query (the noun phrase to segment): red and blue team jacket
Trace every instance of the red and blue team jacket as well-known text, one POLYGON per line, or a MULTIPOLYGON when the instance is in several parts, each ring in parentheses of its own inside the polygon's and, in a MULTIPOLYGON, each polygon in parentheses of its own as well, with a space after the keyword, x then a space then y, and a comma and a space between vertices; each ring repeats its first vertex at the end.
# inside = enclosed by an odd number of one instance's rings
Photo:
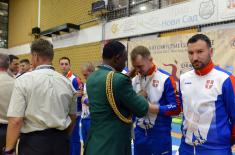
MULTIPOLYGON (((154 129, 151 131, 155 131, 170 132, 171 130, 171 124, 172 120, 171 116, 176 115, 178 115, 181 111, 181 105, 179 96, 176 88, 176 84, 173 77, 168 73, 162 69, 158 68, 154 65, 149 72, 147 76, 142 76, 138 74, 138 75, 133 78, 132 82, 134 90, 138 93, 141 89, 145 89, 146 90, 148 95, 147 99, 152 103, 156 104, 160 106, 159 112, 158 114, 154 114, 148 113, 145 117, 141 118, 136 118, 136 124, 137 128, 139 127, 143 129, 154 129)), ((153 134, 160 134, 157 132, 153 132, 153 134)))
POLYGON ((183 114, 183 118, 182 131, 183 135, 181 145, 185 149, 191 149, 189 145, 194 146, 204 149, 229 149, 231 146, 235 138, 235 80, 234 76, 222 69, 216 66, 215 67, 211 61, 205 68, 199 71, 193 70, 183 74, 180 78, 180 95, 182 96, 183 114))
MULTIPOLYGON (((80 78, 74 74, 70 71, 68 72, 66 77, 69 78, 72 83, 73 86, 75 90, 78 90, 76 91, 83 89, 84 86, 80 78)), ((77 97, 77 109, 78 115, 81 115, 82 107, 81 101, 82 97, 77 97)))

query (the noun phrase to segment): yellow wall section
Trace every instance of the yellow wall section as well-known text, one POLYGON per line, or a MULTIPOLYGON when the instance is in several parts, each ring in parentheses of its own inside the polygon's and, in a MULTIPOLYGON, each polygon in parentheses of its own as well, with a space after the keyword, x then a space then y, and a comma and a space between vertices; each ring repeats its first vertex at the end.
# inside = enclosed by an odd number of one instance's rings
POLYGON ((66 48, 56 49, 54 58, 53 65, 56 69, 56 70, 60 72, 59 67, 59 59, 64 56, 68 57, 71 61, 71 70, 84 80, 84 79, 81 73, 81 65, 87 62, 91 62, 95 64, 96 64, 101 61, 101 43, 99 42, 95 43, 86 44, 78 46, 74 46, 66 48))
POLYGON ((17 55, 21 61, 21 59, 29 59, 30 62, 31 60, 31 54, 23 54, 21 55, 17 55))
POLYGON ((169 0, 169 3, 172 4, 183 2, 188 0, 169 0))
POLYGON ((198 28, 193 28, 191 29, 181 30, 171 31, 173 32, 168 32, 160 33, 160 37, 166 37, 180 35, 185 34, 194 33, 198 32, 198 28))
POLYGON ((9 22, 8 47, 11 47, 27 43, 32 41, 33 39, 33 37, 31 35, 32 28, 37 26, 37 20, 38 4, 38 0, 10 0, 9 3, 9 22))
MULTIPOLYGON (((96 18, 91 15, 88 15, 88 12, 91 11, 91 5, 94 0, 41 0, 41 20, 40 18, 41 24, 41 30, 45 30, 51 28, 67 23, 72 23, 76 24, 84 22, 96 18)), ((90 26, 92 26, 97 23, 90 23, 92 24, 85 25, 85 27, 90 26)))

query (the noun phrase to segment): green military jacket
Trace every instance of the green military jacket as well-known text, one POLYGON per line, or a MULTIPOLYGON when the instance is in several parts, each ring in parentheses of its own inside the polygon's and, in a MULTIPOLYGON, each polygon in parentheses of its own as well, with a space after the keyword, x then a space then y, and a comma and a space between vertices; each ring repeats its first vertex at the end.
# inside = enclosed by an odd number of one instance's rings
MULTIPOLYGON (((87 81, 87 91, 89 100, 90 108, 91 125, 89 130, 87 142, 85 145, 84 155, 131 155, 131 128, 132 124, 128 124, 121 121, 114 112, 109 103, 106 94, 106 80, 107 74, 112 70, 109 68, 104 66, 100 66, 98 70, 92 73, 89 77, 87 81)), ((148 110, 148 103, 145 98, 136 94, 132 87, 132 84, 130 78, 120 73, 115 73, 113 77, 113 92, 116 103, 119 111, 126 117, 130 116, 132 114, 138 117, 142 117, 145 116, 148 110)))

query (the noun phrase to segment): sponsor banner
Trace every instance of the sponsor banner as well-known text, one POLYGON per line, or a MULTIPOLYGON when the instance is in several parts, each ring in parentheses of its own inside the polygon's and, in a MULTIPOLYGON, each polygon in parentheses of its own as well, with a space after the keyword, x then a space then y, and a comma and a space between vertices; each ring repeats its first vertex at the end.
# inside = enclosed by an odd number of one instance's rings
POLYGON ((217 20, 221 21, 225 21, 228 20, 235 19, 235 0, 219 0, 218 3, 219 8, 218 13, 219 19, 217 20))
POLYGON ((235 29, 222 29, 224 30, 219 30, 215 31, 214 40, 215 45, 215 49, 213 59, 215 63, 228 71, 233 73, 235 76, 235 68, 234 70, 235 64, 235 29))
MULTIPOLYGON (((150 51, 155 63, 157 64, 157 66, 167 71, 172 74, 177 81, 179 79, 179 75, 192 69, 192 65, 189 61, 187 51, 187 42, 190 37, 197 33, 193 33, 193 34, 173 36, 174 37, 167 37, 159 38, 154 40, 132 41, 128 41, 128 50, 129 54, 136 46, 141 45, 146 46, 150 51)), ((225 30, 221 30, 205 32, 205 33, 211 40, 214 51, 213 60, 215 64, 229 71, 234 73, 235 61, 235 29, 227 29, 225 30)), ((131 66, 130 56, 129 55, 128 66, 131 66)))
POLYGON ((105 39, 120 38, 130 36, 145 34, 151 33, 180 28, 210 23, 217 22, 218 20, 218 0, 195 0, 168 7, 154 11, 125 18, 111 22, 107 23, 105 26, 105 39))
MULTIPOLYGON (((192 67, 190 63, 189 62, 187 54, 187 39, 191 36, 187 35, 179 35, 181 36, 171 37, 167 37, 159 38, 155 40, 134 41, 132 41, 128 42, 128 50, 129 54, 136 46, 142 45, 148 48, 149 49, 154 60, 154 63, 159 67, 167 71, 172 74, 175 78, 177 80, 179 79, 179 75, 182 73, 192 69, 192 67)), ((128 66, 131 66, 130 55, 128 61, 128 66)))

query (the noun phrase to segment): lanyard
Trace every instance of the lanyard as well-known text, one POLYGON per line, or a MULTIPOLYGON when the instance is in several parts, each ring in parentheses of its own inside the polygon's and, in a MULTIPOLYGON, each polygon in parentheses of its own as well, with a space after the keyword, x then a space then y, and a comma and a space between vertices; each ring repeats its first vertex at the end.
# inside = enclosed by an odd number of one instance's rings
MULTIPOLYGON (((155 74, 153 72, 153 74, 149 76, 148 80, 146 81, 146 76, 139 76, 139 78, 141 90, 147 91, 147 88, 152 80, 155 74), (144 78, 146 82, 145 81, 145 85, 144 82, 144 78)), ((155 125, 151 123, 153 122, 151 122, 149 114, 145 114, 147 115, 143 117, 143 124, 145 127, 145 136, 147 136, 148 132, 147 134, 147 130, 151 128, 151 126, 153 126, 155 125)), ((150 101, 149 97, 147 97, 147 100, 150 101)))
POLYGON ((41 65, 35 68, 37 69, 34 70, 46 69, 50 69, 55 70, 53 66, 49 65, 41 65))
POLYGON ((147 83, 146 81, 144 85, 144 79, 146 79, 146 75, 145 77, 141 77, 141 75, 139 78, 141 90, 146 90, 149 85, 149 84, 152 80, 154 76, 154 73, 148 78, 147 83))

